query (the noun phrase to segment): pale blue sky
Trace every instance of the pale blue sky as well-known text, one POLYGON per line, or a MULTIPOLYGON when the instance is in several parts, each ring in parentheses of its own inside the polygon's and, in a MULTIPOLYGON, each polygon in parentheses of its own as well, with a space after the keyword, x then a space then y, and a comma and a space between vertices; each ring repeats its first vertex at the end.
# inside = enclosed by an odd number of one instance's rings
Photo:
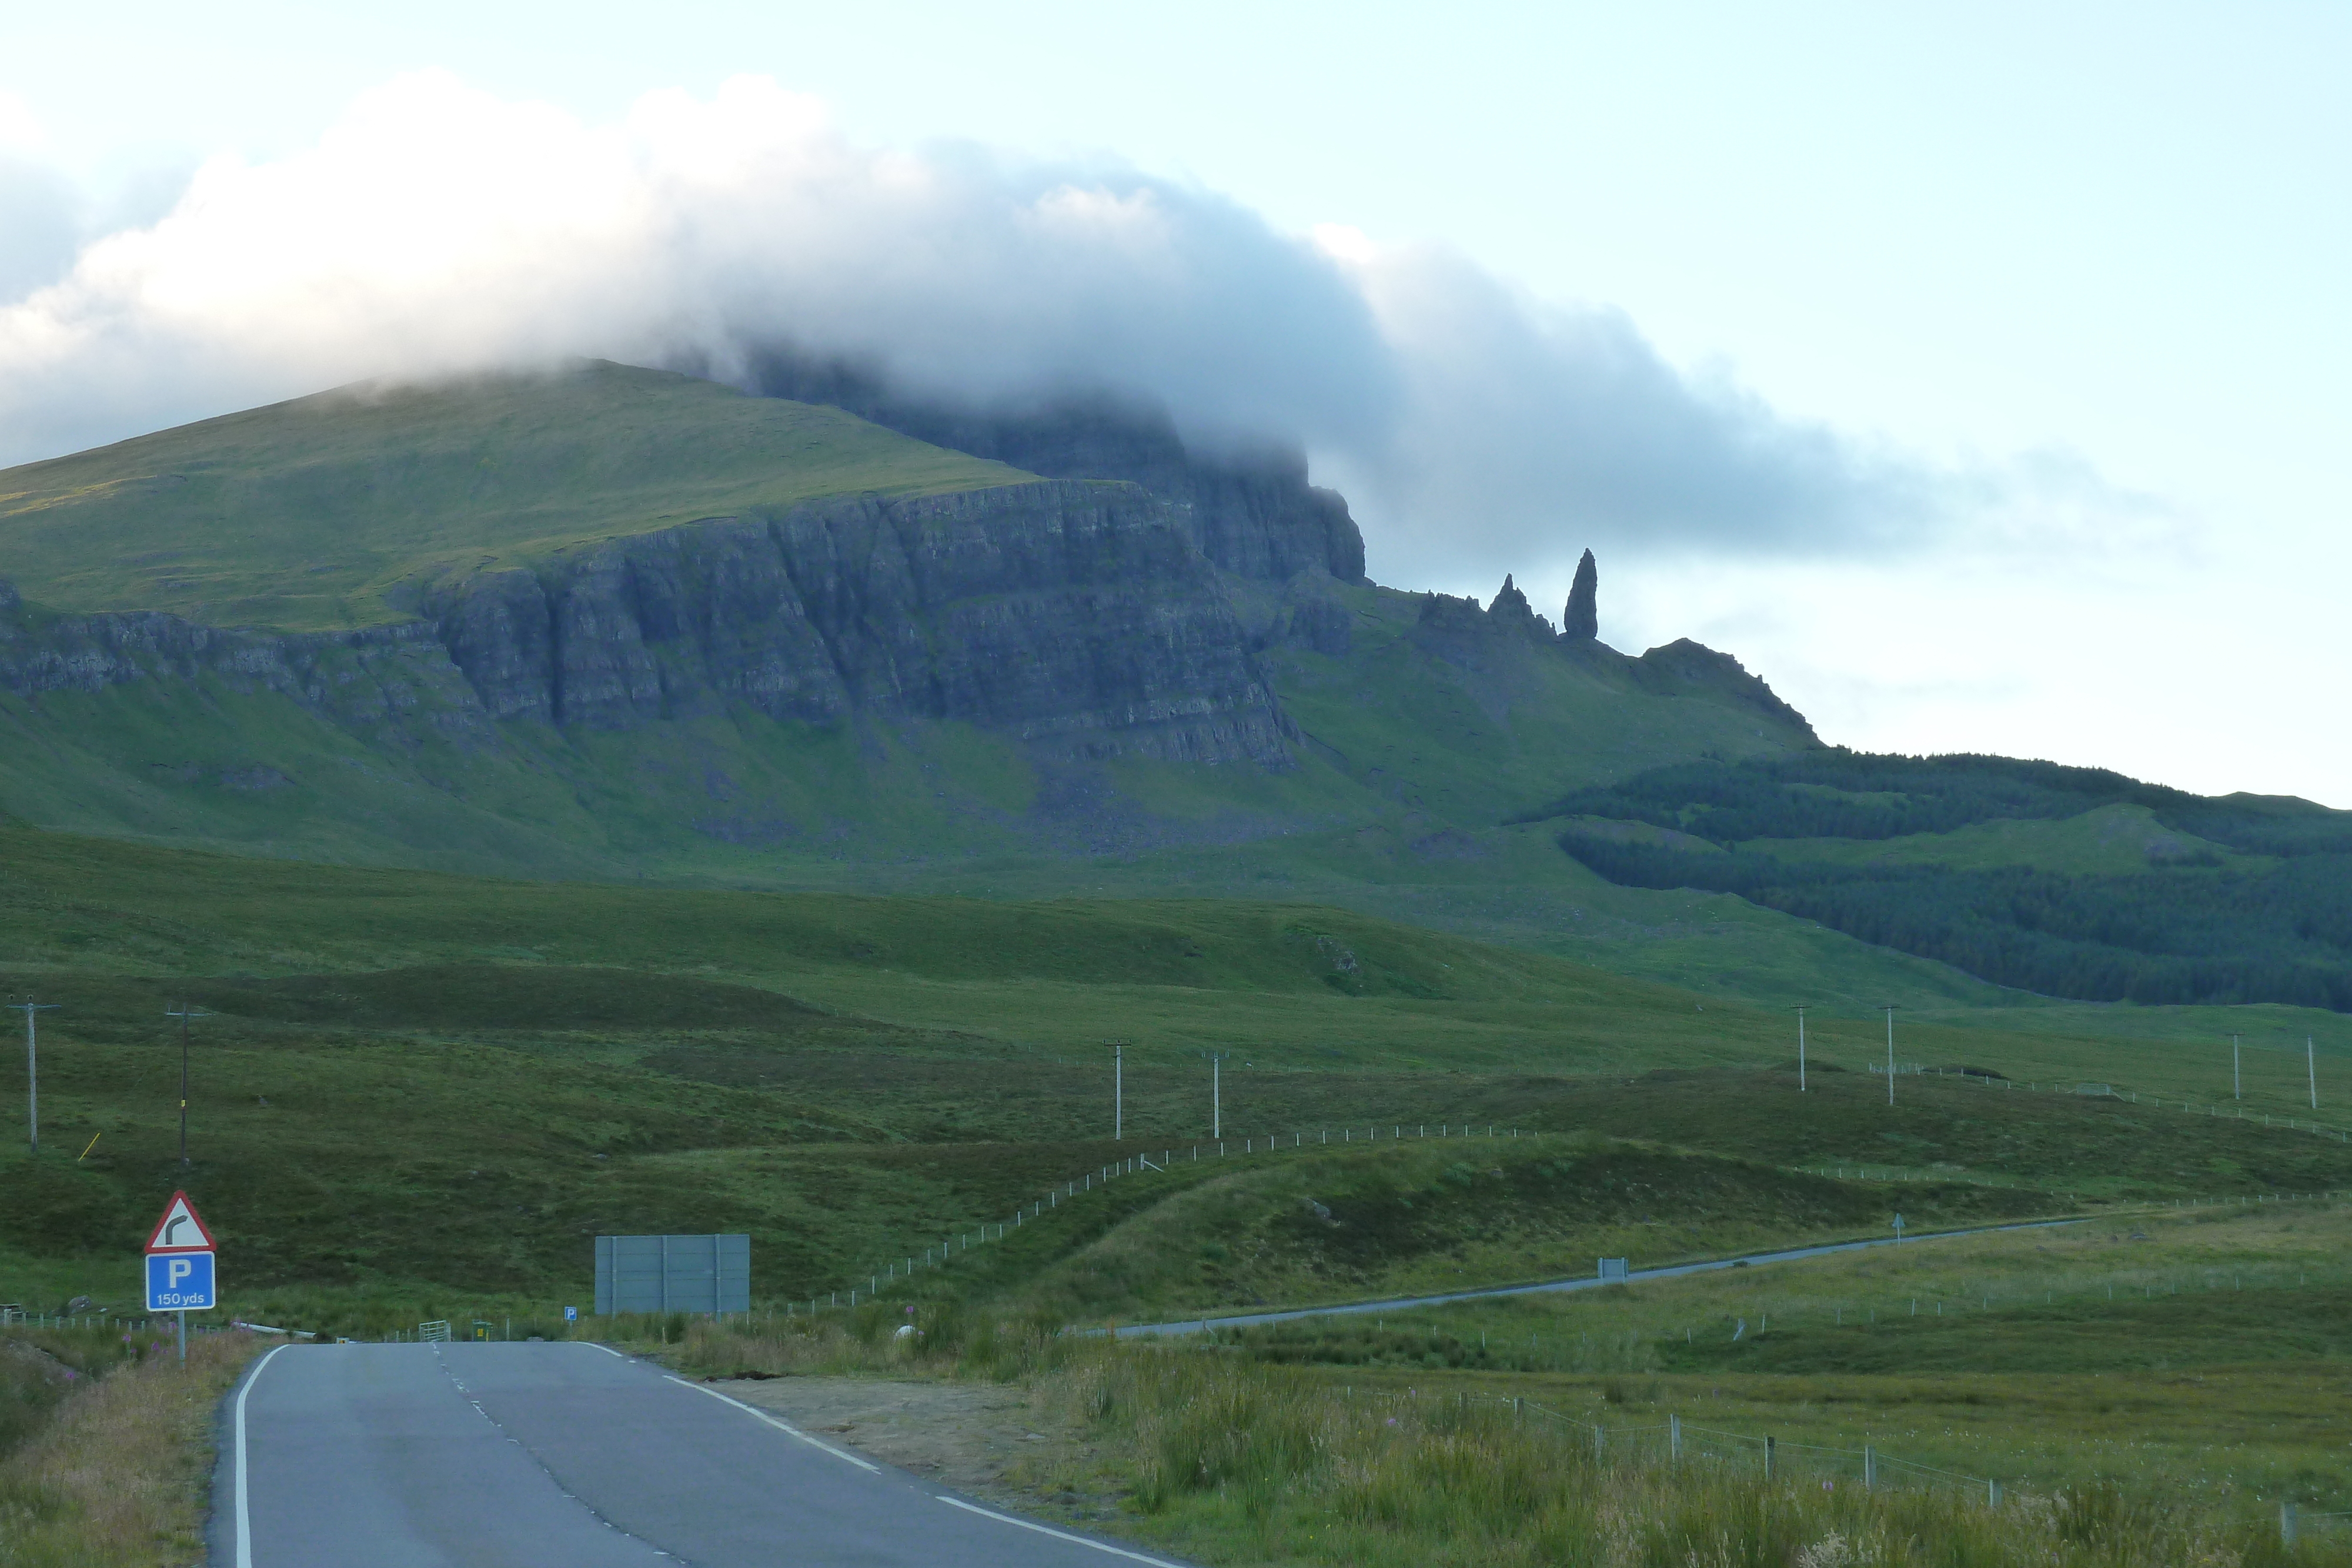
MULTIPOLYGON (((1991 548, 1736 561, 1637 551, 1604 580, 1604 634, 1632 647, 1689 632, 1738 653, 1838 737, 1860 745, 2021 751, 2107 763, 2196 788, 2291 790, 2352 806, 2352 747, 2334 717, 2351 666, 2338 628, 2352 476, 2344 278, 2352 275, 2352 11, 2340 6, 1820 5, 1782 6, 745 5, 688 2, 652 6, 408 4, 366 18, 289 5, 116 5, 100 17, 62 7, 0 24, 0 145, 69 193, 86 232, 154 216, 196 162, 231 152, 262 163, 309 149, 361 93, 408 70, 439 67, 501 99, 544 100, 602 125, 661 87, 703 97, 743 72, 824 99, 852 141, 881 149, 961 138, 1015 153, 1122 162, 1242 204, 1283 234, 1347 225, 1382 246, 1436 241, 1540 303, 1610 307, 1699 383, 1727 378, 1786 416, 1948 465, 2057 452, 2169 522, 2053 547, 2025 528, 1991 548)), ((1491 592, 1493 557, 1461 561, 1368 517, 1375 575, 1402 584, 1491 592)), ((1565 569, 1548 558, 1521 569, 1554 599, 1565 569)), ((0 269, 8 264, 7 186, 0 183, 0 269)))

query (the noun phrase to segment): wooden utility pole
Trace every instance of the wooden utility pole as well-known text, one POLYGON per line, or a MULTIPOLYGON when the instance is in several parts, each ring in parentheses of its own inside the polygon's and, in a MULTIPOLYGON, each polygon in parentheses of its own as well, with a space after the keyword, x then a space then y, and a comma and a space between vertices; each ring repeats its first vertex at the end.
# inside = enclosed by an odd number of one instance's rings
POLYGON ((1895 1005, 1888 1005, 1884 1008, 1887 1019, 1887 1097, 1890 1107, 1895 1103, 1895 1039, 1894 1014, 1899 1008, 1895 1005))
POLYGON ((189 1021, 194 1019, 212 1016, 208 1012, 184 1004, 176 1009, 167 1008, 166 1017, 180 1019, 183 1052, 179 1110, 180 1134, 180 1162, 184 1167, 190 1164, 187 1141, 189 1082, 189 1021))

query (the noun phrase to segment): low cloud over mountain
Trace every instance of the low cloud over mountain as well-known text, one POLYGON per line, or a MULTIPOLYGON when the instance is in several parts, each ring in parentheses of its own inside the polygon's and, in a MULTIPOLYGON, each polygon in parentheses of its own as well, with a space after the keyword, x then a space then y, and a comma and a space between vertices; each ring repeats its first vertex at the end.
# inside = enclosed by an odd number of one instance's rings
MULTIPOLYGON (((1374 576, 1411 582, 1565 572, 1586 544, 1639 552, 1875 553, 1937 540, 1961 522, 2084 504, 2079 475, 2054 489, 2030 470, 1951 472, 1780 415, 1749 392, 1667 364, 1622 313, 1538 304, 1454 254, 1384 246, 1340 227, 1287 235, 1227 198, 1111 163, 1047 165, 956 144, 911 152, 858 148, 829 128, 821 104, 756 78, 736 79, 709 101, 657 92, 607 126, 425 74, 366 94, 310 149, 275 160, 207 163, 165 217, 89 242, 63 268, 44 251, 10 258, 20 292, 0 309, 0 463, 39 457, 369 375, 425 376, 584 353, 745 378, 766 349, 841 358, 922 395, 1015 405, 1104 392, 1163 406, 1193 443, 1298 444, 1365 521, 1374 576)), ((24 160, 0 191, 0 232, 40 215, 54 235, 64 198, 24 160)))

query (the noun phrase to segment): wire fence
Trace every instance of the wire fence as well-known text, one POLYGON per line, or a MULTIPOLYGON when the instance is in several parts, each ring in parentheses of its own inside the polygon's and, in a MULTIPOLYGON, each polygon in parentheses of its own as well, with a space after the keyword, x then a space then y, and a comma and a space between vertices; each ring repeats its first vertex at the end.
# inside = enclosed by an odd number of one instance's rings
MULTIPOLYGON (((2298 1131, 2340 1142, 2352 1142, 2352 1131, 2308 1118, 2271 1112, 2250 1113, 2242 1103, 2233 1102, 2228 1105, 2178 1096, 2168 1102, 2157 1094, 2114 1088, 2113 1084, 2060 1081, 2046 1085, 2037 1081, 2021 1082, 1985 1071, 1926 1066, 1920 1062, 1895 1062, 1895 1076, 1922 1075, 1957 1078, 1990 1090, 2084 1095, 2158 1108, 2171 1107, 2186 1113, 2251 1122, 2259 1119, 2263 1126, 2298 1131)), ((1865 1072, 1884 1076, 1888 1071, 1885 1066, 1866 1062, 1865 1072)))
POLYGON ((1211 1140, 1183 1147, 1129 1155, 1060 1184, 1002 1220, 989 1221, 926 1247, 922 1252, 888 1260, 881 1270, 869 1270, 867 1283, 785 1304, 786 1314, 850 1309, 905 1284, 918 1273, 944 1267, 976 1247, 1003 1239, 1027 1223, 1045 1218, 1066 1202, 1078 1199, 1123 1177, 1152 1173, 1164 1175, 1180 1166, 1279 1154, 1425 1140, 1512 1140, 1554 1136, 1494 1123, 1406 1123, 1397 1122, 1211 1140))
MULTIPOLYGON (((1673 1413, 1663 1422, 1612 1425, 1588 1421, 1526 1398, 1456 1393, 1452 1404, 1507 1411, 1522 1422, 1535 1424, 1596 1464, 1701 1468, 1771 1481, 1821 1485, 1826 1490, 1847 1484, 1867 1490, 1940 1489, 1994 1508, 2002 1505, 2010 1488, 1998 1478, 1969 1474, 1901 1458, 1872 1443, 1852 1448, 1792 1442, 1770 1434, 1746 1433, 1692 1423, 1673 1413)), ((1417 1404, 1430 1397, 1412 1391, 1359 1390, 1349 1386, 1344 1394, 1354 1398, 1417 1404)))
POLYGON ((148 1314, 117 1315, 104 1309, 76 1314, 58 1314, 26 1312, 13 1304, 0 1304, 0 1325, 58 1331, 112 1328, 132 1333, 142 1332, 149 1326, 148 1314))

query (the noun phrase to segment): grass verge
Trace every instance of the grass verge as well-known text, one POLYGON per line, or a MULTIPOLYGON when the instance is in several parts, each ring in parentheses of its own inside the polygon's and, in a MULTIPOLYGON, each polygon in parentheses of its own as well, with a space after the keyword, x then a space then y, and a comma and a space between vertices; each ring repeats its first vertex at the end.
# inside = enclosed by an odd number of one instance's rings
POLYGON ((48 1360, 78 1375, 42 1378, 45 1385, 67 1389, 0 1458, 0 1561, 16 1568, 169 1568, 201 1563, 214 1409, 257 1348, 247 1334, 221 1333, 195 1337, 185 1364, 157 1340, 125 1356, 112 1343, 61 1345, 62 1356, 34 1336, 0 1341, 0 1351, 11 1364, 48 1360), (68 1365, 79 1351, 89 1366, 111 1367, 100 1373, 68 1365))
POLYGON ((1003 1477, 1045 1518, 1082 1499, 1097 1527, 1210 1563, 1636 1568, 1955 1568, 2029 1563, 2053 1568, 2196 1564, 2245 1568, 2352 1562, 2345 1542, 2282 1542, 2274 1512, 2242 1499, 2188 1498, 2102 1483, 2008 1493, 1999 1507, 1949 1487, 1827 1485, 1811 1472, 1772 1478, 1691 1451, 1679 1465, 1626 1444, 1596 1457, 1588 1442, 1496 1395, 1451 1387, 1379 1388, 1193 1347, 1115 1345, 1055 1334, 1041 1324, 976 1318, 941 1307, 919 1317, 921 1337, 897 1338, 898 1314, 887 1308, 814 1324, 691 1325, 665 1350, 685 1370, 709 1377, 838 1372, 983 1378, 1022 1384, 1032 1413, 1071 1435, 1010 1467, 1003 1477))

